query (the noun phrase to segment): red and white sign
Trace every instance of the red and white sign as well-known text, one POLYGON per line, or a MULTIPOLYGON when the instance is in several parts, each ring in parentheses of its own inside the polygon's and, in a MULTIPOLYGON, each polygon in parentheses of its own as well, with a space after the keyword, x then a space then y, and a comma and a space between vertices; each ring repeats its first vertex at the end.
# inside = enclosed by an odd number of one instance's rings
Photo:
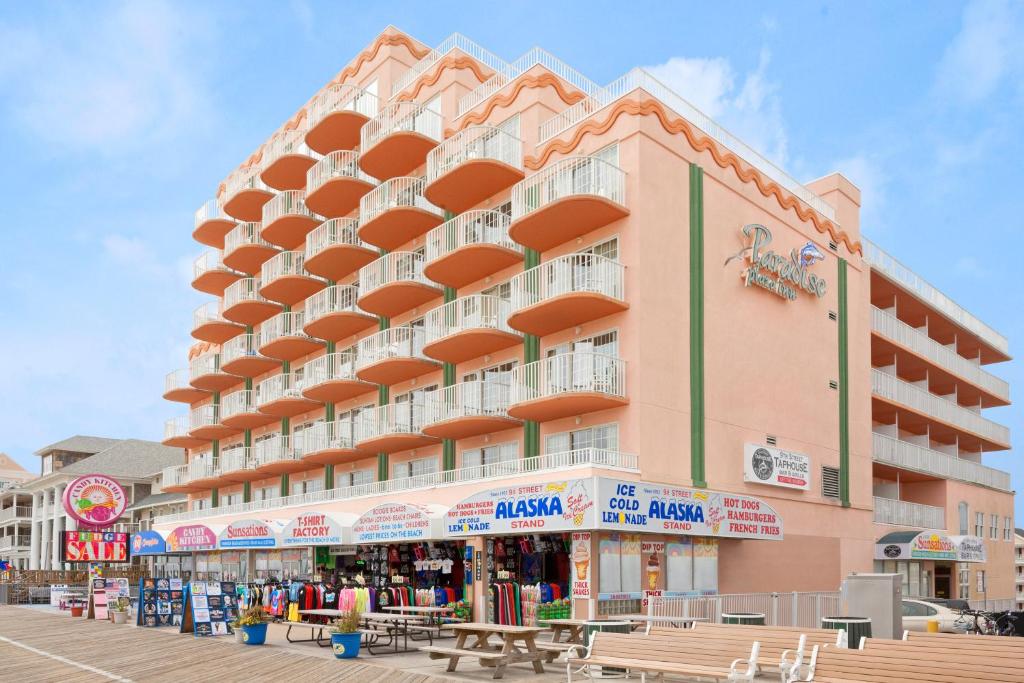
POLYGON ((85 527, 96 529, 108 527, 115 523, 124 512, 128 503, 127 494, 117 481, 104 475, 93 474, 80 477, 69 483, 64 492, 62 503, 67 514, 85 527))
POLYGON ((292 546, 338 545, 342 543, 343 526, 327 514, 316 512, 301 513, 285 526, 281 536, 283 545, 292 546))
POLYGON ((432 510, 430 506, 400 503, 385 503, 372 508, 359 517, 353 525, 354 543, 404 542, 422 540, 438 539, 442 537, 441 522, 442 510, 432 510))
POLYGON ((122 532, 101 532, 67 531, 62 533, 62 562, 119 563, 127 563, 129 559, 129 534, 122 532))
POLYGON ((746 443, 744 447, 744 482, 807 490, 810 488, 810 458, 804 454, 756 444, 746 443))
POLYGON ((572 585, 571 592, 573 598, 589 599, 593 597, 592 588, 592 565, 591 546, 592 534, 588 532, 573 532, 572 537, 572 549, 570 558, 572 562, 572 585))
POLYGON ((264 520, 249 519, 232 522, 219 534, 219 547, 224 548, 270 548, 280 546, 278 533, 282 528, 280 524, 264 520))

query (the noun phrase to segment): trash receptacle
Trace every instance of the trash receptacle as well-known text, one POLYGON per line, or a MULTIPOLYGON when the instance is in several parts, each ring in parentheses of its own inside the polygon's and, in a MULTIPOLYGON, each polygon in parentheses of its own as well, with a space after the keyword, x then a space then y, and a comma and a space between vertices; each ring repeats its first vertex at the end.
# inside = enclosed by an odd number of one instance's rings
MULTIPOLYGON (((601 620, 601 621, 586 621, 582 634, 584 646, 589 647, 590 639, 592 634, 599 631, 604 632, 623 633, 627 634, 631 633, 631 623, 626 621, 601 620)), ((602 674, 625 674, 625 670, 616 668, 601 667, 602 674)))
POLYGON ((939 621, 936 619, 929 619, 927 622, 927 633, 939 633, 939 621))
POLYGON ((738 612, 730 612, 726 613, 722 613, 722 624, 765 625, 765 615, 762 613, 738 612))
POLYGON ((822 618, 821 623, 822 628, 828 629, 843 630, 847 631, 847 647, 851 649, 859 649, 861 639, 865 637, 871 637, 871 619, 862 617, 831 616, 822 618))

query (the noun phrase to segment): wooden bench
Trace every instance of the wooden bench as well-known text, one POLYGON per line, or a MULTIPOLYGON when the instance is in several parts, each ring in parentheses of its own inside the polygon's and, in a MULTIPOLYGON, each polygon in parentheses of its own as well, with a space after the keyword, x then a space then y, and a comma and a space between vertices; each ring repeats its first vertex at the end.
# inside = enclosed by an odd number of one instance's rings
POLYGON ((779 632, 763 629, 754 634, 743 626, 728 625, 724 628, 713 628, 689 629, 685 631, 669 628, 652 628, 649 635, 653 637, 670 638, 683 636, 733 642, 747 647, 755 640, 760 643, 759 654, 756 662, 759 672, 774 671, 779 673, 781 682, 800 679, 801 666, 816 656, 817 645, 806 646, 806 635, 785 631, 779 632))
POLYGON ((452 664, 457 665, 458 661, 461 657, 467 657, 480 660, 491 660, 496 662, 507 657, 498 650, 488 652, 480 649, 468 649, 451 647, 435 646, 425 646, 419 648, 419 651, 428 653, 430 659, 436 659, 449 658, 452 664))
POLYGON ((875 658, 908 659, 920 659, 946 666, 967 666, 976 678, 1013 683, 1024 683, 1024 645, 988 644, 988 641, 1013 641, 1012 637, 978 636, 973 637, 962 635, 948 634, 954 637, 950 640, 917 639, 910 641, 869 638, 863 639, 863 650, 875 658))
POLYGON ((847 647, 846 630, 750 625, 703 623, 695 626, 693 630, 698 633, 736 633, 759 640, 762 645, 762 653, 759 659, 759 666, 771 669, 777 668, 784 680, 799 681, 809 681, 818 652, 823 647, 847 647), (776 652, 779 646, 783 646, 781 651, 776 652))
POLYGON ((592 678, 597 677, 593 669, 600 667, 603 673, 606 668, 639 673, 644 683, 648 674, 653 674, 663 679, 665 674, 730 681, 752 681, 756 674, 759 643, 755 641, 746 643, 719 640, 709 637, 682 636, 688 631, 676 631, 674 637, 599 632, 592 634, 589 647, 574 646, 566 662, 567 680, 571 683, 574 673, 585 673, 592 678))
POLYGON ((910 649, 886 649, 875 644, 873 650, 870 643, 865 650, 829 647, 819 651, 812 678, 815 683, 960 683, 980 681, 1018 682, 1024 679, 1024 674, 1020 673, 1019 659, 1004 658, 997 660, 985 655, 968 656, 959 652, 943 655, 910 649))
POLYGON ((547 642, 541 641, 536 643, 536 648, 547 653, 546 662, 551 663, 560 655, 569 651, 575 647, 580 647, 578 643, 562 642, 547 642))
POLYGON ((924 643, 934 643, 954 647, 968 647, 972 649, 995 649, 1001 651, 1008 649, 1012 652, 1024 650, 1024 638, 1012 637, 997 637, 984 635, 968 634, 913 632, 904 632, 904 638, 901 642, 924 643))

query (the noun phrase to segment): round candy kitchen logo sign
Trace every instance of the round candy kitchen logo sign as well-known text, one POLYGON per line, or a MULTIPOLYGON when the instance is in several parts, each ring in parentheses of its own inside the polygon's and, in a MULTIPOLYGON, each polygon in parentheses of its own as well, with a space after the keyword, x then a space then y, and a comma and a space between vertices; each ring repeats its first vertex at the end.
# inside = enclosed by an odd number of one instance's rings
POLYGON ((63 500, 64 510, 80 523, 86 526, 100 528, 112 525, 124 512, 127 506, 127 496, 123 488, 112 478, 102 475, 86 475, 72 481, 65 490, 63 500))

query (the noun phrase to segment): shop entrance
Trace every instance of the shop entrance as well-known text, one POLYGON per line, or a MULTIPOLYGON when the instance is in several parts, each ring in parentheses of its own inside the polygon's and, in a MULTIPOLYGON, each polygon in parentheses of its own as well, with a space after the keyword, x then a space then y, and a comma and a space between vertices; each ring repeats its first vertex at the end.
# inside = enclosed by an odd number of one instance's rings
POLYGON ((946 565, 936 565, 934 570, 935 572, 935 597, 940 598, 951 598, 952 576, 952 570, 950 566, 946 565))
POLYGON ((570 556, 571 534, 566 533, 529 536, 487 538, 487 620, 492 623, 516 625, 535 625, 538 620, 570 616, 569 586, 571 579, 570 556))

